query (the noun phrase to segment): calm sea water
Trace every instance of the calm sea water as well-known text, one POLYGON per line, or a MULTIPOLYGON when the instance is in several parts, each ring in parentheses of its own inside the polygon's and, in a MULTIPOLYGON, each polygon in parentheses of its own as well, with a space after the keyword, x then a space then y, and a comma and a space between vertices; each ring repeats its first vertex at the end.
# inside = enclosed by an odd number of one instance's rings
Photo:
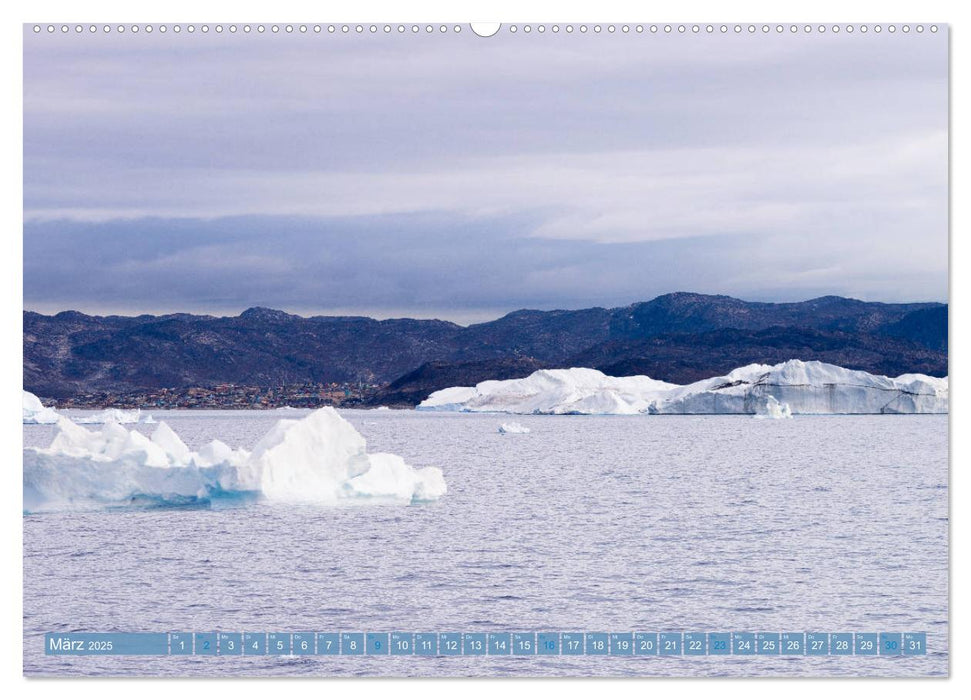
MULTIPOLYGON (((318 676, 643 675, 939 676, 948 672, 948 422, 945 416, 801 416, 789 421, 761 421, 741 416, 515 417, 533 431, 526 435, 499 435, 496 427, 510 417, 375 411, 343 411, 375 451, 397 452, 415 467, 440 466, 450 492, 438 503, 406 507, 298 508, 263 504, 228 510, 149 510, 24 516, 24 670, 27 675, 318 676), (927 657, 730 658, 490 657, 410 658, 376 657, 64 658, 43 655, 44 631, 205 631, 234 631, 927 631, 927 657)), ((193 449, 216 437, 231 445, 251 447, 281 412, 159 412, 193 449)), ((46 445, 54 432, 49 426, 24 426, 25 445, 46 445)))

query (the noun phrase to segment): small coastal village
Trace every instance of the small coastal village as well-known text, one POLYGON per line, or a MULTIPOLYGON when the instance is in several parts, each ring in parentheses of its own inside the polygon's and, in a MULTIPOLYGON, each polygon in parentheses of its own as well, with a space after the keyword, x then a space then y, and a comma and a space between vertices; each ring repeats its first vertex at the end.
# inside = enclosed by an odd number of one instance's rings
POLYGON ((315 408, 325 406, 337 406, 350 407, 367 404, 369 398, 376 394, 380 386, 366 383, 309 383, 271 387, 224 384, 202 387, 147 389, 116 393, 106 392, 85 393, 55 401, 56 408, 101 409, 105 408, 146 409, 270 409, 287 406, 295 408, 315 408))

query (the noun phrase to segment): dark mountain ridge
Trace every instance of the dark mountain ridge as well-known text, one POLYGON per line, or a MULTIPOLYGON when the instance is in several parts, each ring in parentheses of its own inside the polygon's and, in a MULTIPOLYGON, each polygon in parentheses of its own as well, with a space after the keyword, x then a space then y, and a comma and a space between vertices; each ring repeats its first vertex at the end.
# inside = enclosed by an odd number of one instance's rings
POLYGON ((45 397, 64 398, 84 393, 233 384, 272 386, 303 383, 356 382, 383 386, 386 397, 405 404, 432 386, 474 383, 466 380, 523 376, 540 367, 593 366, 615 374, 645 373, 656 378, 680 382, 716 375, 750 362, 776 362, 789 358, 818 359, 889 375, 915 371, 941 376, 947 373, 947 305, 938 303, 884 304, 829 296, 793 303, 748 302, 726 296, 674 293, 624 307, 545 311, 520 310, 493 321, 463 327, 447 321, 324 316, 304 317, 256 306, 233 318, 185 314, 98 317, 70 310, 51 316, 24 311, 24 388, 45 397))

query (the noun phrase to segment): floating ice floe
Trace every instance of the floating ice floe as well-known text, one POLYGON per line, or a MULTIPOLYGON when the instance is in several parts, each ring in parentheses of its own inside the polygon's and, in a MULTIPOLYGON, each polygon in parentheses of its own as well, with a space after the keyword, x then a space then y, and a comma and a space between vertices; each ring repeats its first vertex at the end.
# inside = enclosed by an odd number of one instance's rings
POLYGON ((102 506, 144 505, 177 506, 210 505, 218 501, 259 500, 330 505, 345 502, 411 503, 434 500, 445 494, 446 486, 441 470, 431 467, 416 470, 394 454, 367 454, 365 439, 332 408, 322 408, 299 420, 280 420, 252 450, 234 449, 216 440, 193 452, 165 422, 159 422, 150 437, 112 422, 93 432, 62 416, 58 419, 56 435, 48 448, 24 448, 23 507, 28 512, 102 506))
POLYGON ((502 434, 527 434, 531 432, 529 428, 513 421, 512 423, 503 423, 498 427, 498 432, 502 434))
POLYGON ((815 361, 791 360, 774 366, 754 364, 739 368, 726 375, 684 385, 671 384, 644 376, 610 377, 596 370, 584 368, 540 370, 523 379, 481 382, 474 387, 452 387, 433 393, 418 406, 418 410, 545 414, 756 414, 768 407, 768 398, 788 406, 790 414, 948 413, 948 379, 907 373, 895 379, 815 361))
POLYGON ((37 396, 25 390, 24 389, 22 402, 23 414, 23 424, 56 424, 60 416, 54 408, 49 407, 45 407, 37 396))
POLYGON ((768 395, 764 405, 757 407, 754 417, 757 419, 792 419, 792 414, 791 407, 786 403, 780 403, 774 396, 768 395))

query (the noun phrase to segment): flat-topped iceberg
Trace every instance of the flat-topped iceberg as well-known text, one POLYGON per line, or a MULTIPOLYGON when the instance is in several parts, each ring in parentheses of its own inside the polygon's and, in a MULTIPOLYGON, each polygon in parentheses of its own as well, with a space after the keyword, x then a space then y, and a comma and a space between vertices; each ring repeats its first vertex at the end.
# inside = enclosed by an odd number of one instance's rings
POLYGON ((755 364, 736 369, 725 376, 699 381, 673 390, 670 394, 655 400, 650 409, 652 413, 681 413, 686 414, 731 413, 756 414, 765 409, 770 397, 778 403, 788 405, 792 414, 878 414, 901 413, 948 413, 948 379, 910 374, 895 379, 815 361, 791 360, 774 366, 755 364))
POLYGON ((110 505, 204 505, 224 499, 235 500, 246 498, 291 503, 332 504, 355 501, 409 503, 434 500, 445 494, 446 486, 441 470, 434 468, 415 469, 395 454, 367 454, 365 439, 332 408, 322 408, 299 420, 280 420, 250 453, 215 440, 193 452, 165 422, 160 422, 149 437, 110 421, 101 430, 91 431, 60 415, 56 434, 48 448, 24 448, 23 496, 26 512, 110 505))
POLYGON ((419 410, 494 412, 525 414, 634 414, 647 411, 650 400, 678 386, 642 376, 626 377, 610 377, 594 369, 574 368, 567 369, 540 370, 523 379, 483 381, 474 387, 454 387, 435 392, 418 406, 419 410))
POLYGON ((421 410, 512 413, 519 414, 761 414, 782 417, 786 414, 847 414, 948 413, 948 379, 916 374, 901 375, 895 379, 815 361, 791 360, 777 365, 752 364, 735 370, 724 376, 703 380, 687 385, 677 385, 655 380, 645 376, 611 377, 596 370, 584 368, 540 370, 523 379, 481 382, 474 387, 452 387, 433 393, 417 407, 421 410))

